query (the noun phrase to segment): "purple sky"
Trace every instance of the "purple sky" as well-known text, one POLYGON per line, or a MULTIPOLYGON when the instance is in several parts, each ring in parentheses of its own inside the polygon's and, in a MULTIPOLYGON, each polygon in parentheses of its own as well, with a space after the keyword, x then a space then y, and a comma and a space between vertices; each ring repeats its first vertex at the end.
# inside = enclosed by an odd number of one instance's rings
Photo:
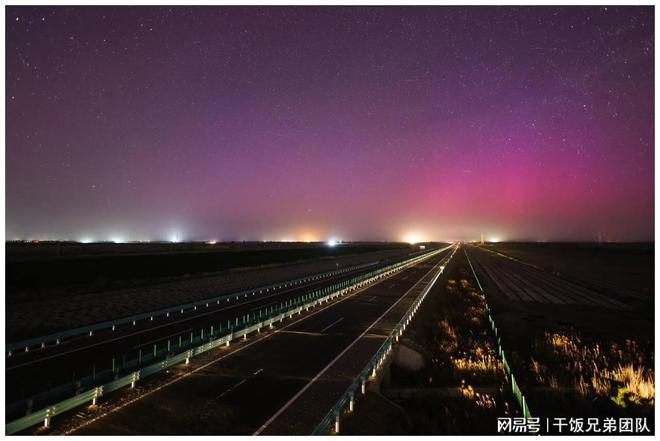
POLYGON ((422 8, 208 7, 203 8, 119 7, 35 8, 6 7, 6 188, 7 238, 136 239, 252 239, 400 239, 415 234, 421 239, 471 239, 475 238, 596 240, 600 231, 604 240, 647 240, 653 238, 653 8, 429 7, 422 8))

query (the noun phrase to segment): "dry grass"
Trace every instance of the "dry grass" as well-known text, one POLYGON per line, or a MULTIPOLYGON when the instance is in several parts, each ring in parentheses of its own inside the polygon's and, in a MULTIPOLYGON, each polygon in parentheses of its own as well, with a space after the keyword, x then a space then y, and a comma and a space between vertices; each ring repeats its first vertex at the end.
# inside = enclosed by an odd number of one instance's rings
POLYGON ((495 409, 497 405, 496 399, 491 395, 486 393, 482 393, 476 392, 473 386, 465 383, 465 381, 463 381, 460 386, 460 391, 463 398, 474 401, 475 405, 478 407, 486 409, 495 409))
MULTIPOLYGON (((624 394, 627 395, 627 399, 636 403, 649 402, 653 405, 654 399, 654 377, 652 371, 648 371, 643 368, 635 368, 632 364, 624 366, 620 366, 610 373, 611 378, 622 385, 624 394)), ((620 387, 618 396, 621 395, 621 389, 620 387)))
POLYGON ((647 357, 635 341, 626 340, 622 343, 614 341, 603 343, 585 341, 575 332, 545 333, 544 337, 535 341, 533 348, 537 358, 531 358, 527 368, 535 382, 548 386, 553 389, 572 388, 586 398, 607 397, 624 408, 631 403, 646 405, 654 405, 654 390, 653 355, 647 357))
POLYGON ((450 279, 447 283, 446 290, 448 294, 446 298, 448 311, 441 320, 437 320, 434 332, 435 348, 438 359, 445 359, 439 364, 445 366, 445 374, 452 378, 473 382, 477 384, 500 382, 501 378, 503 367, 489 338, 489 333, 484 295, 475 291, 470 282, 465 279, 450 279))
POLYGON ((458 337, 456 332, 453 326, 452 326, 445 318, 437 323, 436 348, 439 352, 443 353, 452 353, 456 351, 458 347, 458 337))
POLYGON ((456 358, 452 357, 451 360, 453 367, 462 375, 479 376, 496 375, 501 368, 501 362, 495 357, 488 355, 476 358, 456 358))

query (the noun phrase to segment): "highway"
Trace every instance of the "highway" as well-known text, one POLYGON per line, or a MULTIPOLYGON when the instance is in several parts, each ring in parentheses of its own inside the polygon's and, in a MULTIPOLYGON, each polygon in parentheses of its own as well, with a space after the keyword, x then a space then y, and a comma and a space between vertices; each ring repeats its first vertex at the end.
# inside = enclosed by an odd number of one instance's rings
POLYGON ((309 434, 328 411, 336 399, 373 355, 425 285, 447 262, 453 247, 433 257, 335 301, 284 322, 276 329, 251 338, 242 344, 223 349, 205 364, 180 367, 169 381, 145 395, 85 424, 63 424, 69 428, 63 432, 86 435, 103 434, 309 434))
MULTIPOLYGON (((44 337, 52 334, 62 338, 62 332, 92 324, 100 324, 109 320, 115 320, 187 304, 239 292, 270 287, 270 291, 285 283, 342 271, 360 265, 376 264, 386 259, 402 258, 414 251, 409 248, 401 248, 346 255, 330 258, 238 270, 232 270, 190 277, 156 280, 150 284, 94 293, 94 285, 89 287, 92 292, 70 295, 66 295, 67 290, 56 291, 54 296, 46 295, 37 300, 16 303, 10 300, 15 298, 14 293, 10 293, 7 306, 7 349, 15 351, 24 349, 26 341, 31 348, 39 347, 43 339, 33 341, 34 337, 44 337)), ((46 344, 55 343, 55 338, 47 339, 46 344)))
MULTIPOLYGON (((19 352, 6 359, 6 403, 16 405, 7 407, 7 418, 21 417, 25 412, 25 398, 64 384, 69 388, 62 393, 70 395, 75 391, 75 383, 82 377, 93 375, 99 376, 103 371, 112 376, 113 363, 117 373, 124 373, 123 366, 125 361, 140 357, 147 363, 155 345, 159 352, 166 350, 168 344, 172 351, 189 342, 189 335, 200 337, 202 328, 206 331, 205 338, 211 338, 210 331, 212 325, 215 336, 227 331, 228 324, 235 325, 237 317, 242 320, 283 304, 308 293, 354 277, 409 256, 401 256, 396 258, 382 259, 376 267, 372 266, 272 292, 234 299, 218 304, 213 303, 196 309, 143 321, 97 332, 90 336, 82 336, 27 352, 19 352)), ((35 410, 49 403, 46 399, 34 398, 32 405, 35 410)))

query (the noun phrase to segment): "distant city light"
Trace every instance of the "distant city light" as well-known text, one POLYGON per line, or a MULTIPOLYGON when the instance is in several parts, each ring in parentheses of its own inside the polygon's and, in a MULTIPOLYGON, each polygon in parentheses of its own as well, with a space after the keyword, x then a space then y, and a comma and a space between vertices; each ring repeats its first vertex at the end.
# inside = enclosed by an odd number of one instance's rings
POLYGON ((408 234, 404 236, 404 242, 406 242, 410 244, 415 244, 423 241, 423 240, 419 234, 415 233, 408 233, 408 234))
POLYGON ((210 240, 206 242, 207 244, 211 245, 215 245, 217 242, 217 240, 210 240))
POLYGON ((491 237, 487 240, 492 243, 496 243, 501 241, 501 238, 494 236, 495 237, 491 237))
POLYGON ((300 235, 302 243, 303 242, 308 243, 315 242, 319 241, 319 240, 314 233, 310 232, 305 232, 300 235))
POLYGON ((118 244, 127 242, 125 240, 125 239, 119 236, 114 236, 110 238, 110 242, 116 243, 118 244))
POLYGON ((90 237, 82 237, 84 238, 80 238, 79 242, 85 244, 91 243, 95 241, 90 237))
POLYGON ((332 247, 336 246, 339 242, 337 239, 332 238, 328 240, 327 243, 328 246, 332 247))
POLYGON ((181 240, 178 232, 175 232, 170 235, 169 240, 172 243, 177 243, 181 242, 181 240))

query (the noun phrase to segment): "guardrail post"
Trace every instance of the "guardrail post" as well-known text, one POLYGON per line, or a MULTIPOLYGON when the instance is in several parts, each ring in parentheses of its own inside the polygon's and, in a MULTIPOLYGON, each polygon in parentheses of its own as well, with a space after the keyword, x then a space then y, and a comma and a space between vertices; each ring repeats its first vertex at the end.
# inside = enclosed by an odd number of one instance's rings
POLYGON ((364 379, 362 380, 361 389, 361 393, 364 395, 366 392, 366 383, 364 379))
MULTIPOLYGON (((285 317, 292 317, 296 312, 300 315, 304 308, 308 311, 310 307, 309 301, 314 300, 314 305, 325 303, 347 293, 354 291, 356 286, 361 286, 368 285, 386 276, 410 265, 411 263, 394 266, 395 270, 388 271, 384 270, 373 272, 366 276, 356 277, 329 287, 306 294, 298 298, 285 301, 281 304, 280 308, 273 306, 270 307, 270 312, 274 311, 279 313, 281 323, 285 317)), ((251 314, 243 315, 243 320, 244 324, 258 324, 256 330, 260 333, 260 328, 268 324, 270 328, 274 328, 275 317, 269 320, 262 321, 264 315, 268 318, 269 308, 267 307, 251 314), (261 322, 257 323, 257 318, 261 322)), ((381 353, 375 365, 371 366, 374 377, 378 369, 384 362, 387 354, 392 348, 392 340, 391 339, 385 353, 381 353)), ((94 392, 92 404, 96 405, 103 391, 103 386, 97 386, 94 392)), ((226 341, 227 347, 233 336, 233 332, 231 320, 228 320, 226 341)), ((46 415, 45 425, 48 426, 51 418, 56 414, 56 407, 51 407, 46 415)), ((141 371, 134 371, 130 379, 131 388, 134 388, 139 377, 141 371)), ((366 383, 368 376, 361 374, 360 378, 362 394, 366 394, 366 383)), ((355 394, 351 392, 349 398, 349 411, 353 411, 355 404, 355 394)), ((339 433, 339 425, 341 412, 335 412, 335 431, 339 433)), ((116 357, 112 357, 112 372, 120 372, 116 357)), ((186 352, 185 364, 189 364, 194 352, 194 348, 186 352)), ((416 313, 420 305, 421 299, 413 305, 412 314, 416 313)), ((167 339, 167 347, 168 354, 172 349, 172 344, 171 339, 167 339)), ((155 342, 153 351, 155 359, 158 354, 158 343, 155 342)), ((125 354, 122 354, 122 362, 121 369, 126 369, 126 365, 125 354)), ((139 348, 138 359, 138 363, 142 363, 142 348, 139 348)), ((96 381, 96 372, 95 365, 92 365, 92 378, 96 381)), ((210 326, 211 339, 215 334, 216 326, 210 326)), ((179 348, 183 347, 183 334, 179 336, 179 348)), ((248 328, 243 329, 243 338, 247 340, 248 328)), ((194 332, 190 332, 191 346, 194 342, 194 332)), ((169 364, 166 359, 165 363, 160 363, 161 368, 166 368, 169 364)), ((222 324, 220 324, 218 333, 222 336, 222 324)), ((410 323, 412 315, 410 313, 406 323, 410 323)), ((204 328, 200 332, 202 340, 204 337, 204 328)), ((236 317, 236 323, 238 328, 240 317, 236 317)), ((116 330, 117 323, 111 325, 113 330, 116 330)), ((88 329, 89 335, 93 337, 94 333, 88 329)), ((199 349, 208 345, 200 344, 199 349)), ((24 350, 29 351, 31 347, 27 346, 24 350)), ((320 279, 322 277, 314 277, 312 280, 320 279)), ((73 380, 75 383, 75 371, 73 374, 73 380)), ((151 315, 150 320, 154 319, 155 315, 151 315)), ((516 388, 515 380, 512 379, 513 383, 516 388)), ((184 313, 183 307, 180 313, 184 313)), ((133 320, 133 326, 137 322, 133 320)), ((195 305, 194 310, 198 309, 195 305)), ((424 292, 422 299, 426 294, 424 292)), ((59 343, 59 337, 56 342, 59 343)))
POLYGON ((44 420, 44 427, 47 428, 50 426, 50 411, 51 413, 50 407, 47 411, 46 416, 44 420))

